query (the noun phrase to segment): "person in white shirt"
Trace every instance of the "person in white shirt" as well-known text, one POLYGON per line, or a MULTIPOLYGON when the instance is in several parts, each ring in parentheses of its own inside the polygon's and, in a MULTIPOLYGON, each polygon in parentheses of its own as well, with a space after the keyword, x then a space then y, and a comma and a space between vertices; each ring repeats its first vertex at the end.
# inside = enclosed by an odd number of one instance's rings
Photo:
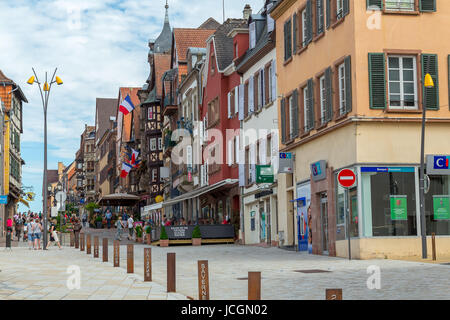
POLYGON ((133 240, 133 232, 134 224, 133 215, 130 215, 127 222, 128 222, 128 232, 129 230, 128 240, 133 240))

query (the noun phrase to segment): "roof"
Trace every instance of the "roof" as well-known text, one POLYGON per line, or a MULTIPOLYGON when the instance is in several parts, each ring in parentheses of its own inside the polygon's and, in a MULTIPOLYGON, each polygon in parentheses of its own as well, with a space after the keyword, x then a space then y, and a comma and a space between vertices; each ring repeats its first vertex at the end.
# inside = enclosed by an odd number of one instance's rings
MULTIPOLYGON (((13 87, 13 89, 17 89, 17 91, 22 101, 28 103, 28 101, 21 89, 14 81, 7 77, 5 75, 2 71, 1 69, 0 72, 0 83, 6 85, 12 85, 13 87)), ((3 101, 7 110, 9 110, 11 101, 8 99, 4 97, 2 98, 6 101, 3 101)))
POLYGON ((10 79, 6 77, 2 71, 1 69, 0 71, 0 82, 4 82, 5 83, 10 82, 10 84, 14 84, 14 82, 10 79))
POLYGON ((210 17, 197 28, 200 29, 217 29, 220 25, 221 24, 214 19, 215 18, 210 17))
POLYGON ((169 54, 155 54, 154 56, 155 72, 155 82, 157 97, 161 97, 162 93, 162 80, 161 80, 164 73, 165 72, 170 69, 171 59, 171 55, 169 54))
POLYGON ((172 33, 169 20, 168 13, 168 6, 166 3, 165 19, 163 29, 161 33, 156 40, 154 44, 154 52, 157 53, 169 53, 171 49, 172 45, 172 33))
POLYGON ((47 170, 47 183, 49 184, 58 182, 59 180, 58 170, 47 170))
POLYGON ((176 47, 176 51, 177 57, 179 62, 187 62, 187 50, 191 47, 205 48, 207 39, 217 30, 215 29, 204 29, 182 28, 174 28, 173 32, 174 38, 174 44, 176 47))
POLYGON ((214 40, 216 56, 217 61, 219 70, 223 71, 227 67, 233 62, 234 55, 233 48, 233 38, 228 36, 231 30, 242 27, 247 27, 247 19, 227 19, 217 30, 214 34, 214 40))
POLYGON ((101 139, 110 126, 110 117, 112 116, 116 117, 117 99, 109 98, 97 98, 96 101, 96 140, 101 139))

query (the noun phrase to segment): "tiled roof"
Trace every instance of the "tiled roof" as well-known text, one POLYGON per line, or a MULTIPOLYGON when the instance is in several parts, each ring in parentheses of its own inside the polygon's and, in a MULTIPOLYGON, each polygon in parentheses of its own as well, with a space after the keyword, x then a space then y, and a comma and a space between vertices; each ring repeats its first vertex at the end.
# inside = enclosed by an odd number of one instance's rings
POLYGON ((233 50, 233 38, 228 36, 231 31, 236 28, 247 27, 247 19, 229 19, 218 28, 214 35, 214 40, 217 59, 219 70, 223 71, 227 67, 232 63, 234 55, 233 50))
POLYGON ((175 44, 177 52, 178 62, 187 62, 187 54, 188 48, 192 47, 205 48, 206 46, 206 40, 217 30, 213 29, 203 29, 181 28, 174 28, 174 34, 175 44))
POLYGON ((197 28, 200 29, 217 29, 220 25, 221 24, 214 19, 215 18, 210 17, 203 23, 197 28))
POLYGON ((162 82, 161 80, 164 73, 170 69, 171 58, 171 54, 155 54, 154 56, 155 70, 155 80, 157 97, 161 97, 162 93, 162 82))
POLYGON ((55 183, 59 181, 58 170, 47 170, 47 182, 48 184, 55 183))
POLYGON ((10 79, 6 77, 2 71, 1 69, 0 72, 0 82, 10 83, 13 84, 14 82, 10 79))
POLYGON ((109 129, 110 125, 110 117, 116 117, 117 99, 103 98, 96 98, 96 125, 98 126, 96 129, 96 140, 101 139, 105 132, 109 129))

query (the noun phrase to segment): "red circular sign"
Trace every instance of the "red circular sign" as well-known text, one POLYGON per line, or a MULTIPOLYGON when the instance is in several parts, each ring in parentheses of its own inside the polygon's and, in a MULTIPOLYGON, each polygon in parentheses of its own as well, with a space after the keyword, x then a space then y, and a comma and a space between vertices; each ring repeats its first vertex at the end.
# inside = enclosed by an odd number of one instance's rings
POLYGON ((344 169, 340 171, 338 175, 338 181, 341 186, 345 188, 348 188, 353 186, 356 182, 356 176, 353 170, 348 169, 344 169))

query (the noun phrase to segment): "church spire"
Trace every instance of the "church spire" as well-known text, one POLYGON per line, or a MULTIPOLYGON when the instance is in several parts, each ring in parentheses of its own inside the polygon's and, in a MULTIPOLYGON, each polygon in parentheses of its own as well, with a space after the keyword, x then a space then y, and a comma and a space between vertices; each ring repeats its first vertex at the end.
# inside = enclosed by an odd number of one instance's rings
POLYGON ((169 53, 171 48, 172 42, 172 31, 170 25, 168 8, 169 10, 168 0, 166 0, 165 11, 165 17, 163 29, 161 33, 157 39, 156 39, 154 47, 154 52, 157 53, 169 53))
POLYGON ((166 0, 165 10, 166 8, 165 15, 165 19, 164 23, 167 24, 165 23, 169 23, 169 19, 168 8, 169 10, 168 0, 166 0))

